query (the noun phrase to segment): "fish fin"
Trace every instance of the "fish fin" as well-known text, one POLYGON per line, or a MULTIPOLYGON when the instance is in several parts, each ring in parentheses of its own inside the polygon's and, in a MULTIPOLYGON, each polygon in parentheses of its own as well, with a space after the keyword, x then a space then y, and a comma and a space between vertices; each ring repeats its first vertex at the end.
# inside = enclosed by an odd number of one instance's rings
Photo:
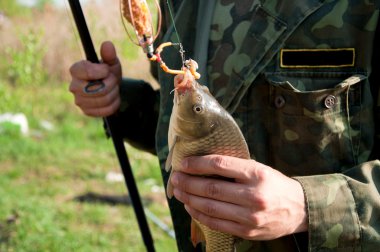
POLYGON ((173 186, 171 182, 172 171, 171 171, 168 179, 166 191, 167 196, 170 200, 172 198, 174 194, 173 193, 173 186))
POLYGON ((197 244, 206 241, 204 234, 201 229, 198 223, 196 223, 192 218, 191 221, 191 238, 193 246, 196 247, 197 244))
POLYGON ((168 172, 169 172, 172 164, 172 160, 173 156, 174 148, 175 145, 177 140, 177 136, 176 135, 173 139, 173 143, 169 151, 169 153, 166 160, 165 165, 165 171, 168 172))

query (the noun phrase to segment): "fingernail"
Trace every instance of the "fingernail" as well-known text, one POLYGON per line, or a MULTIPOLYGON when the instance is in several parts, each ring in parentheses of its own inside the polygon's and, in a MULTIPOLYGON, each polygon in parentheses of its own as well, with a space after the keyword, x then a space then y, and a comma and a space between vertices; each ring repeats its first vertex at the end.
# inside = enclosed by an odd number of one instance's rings
POLYGON ((173 189, 173 194, 178 200, 179 196, 179 192, 178 189, 173 189))
POLYGON ((176 186, 177 184, 178 186, 179 180, 177 173, 173 173, 172 176, 171 180, 172 184, 176 186))
POLYGON ((186 169, 188 165, 188 162, 186 158, 182 160, 181 163, 181 167, 182 169, 186 169))
POLYGON ((191 210, 189 206, 185 204, 184 207, 187 212, 190 212, 191 210))

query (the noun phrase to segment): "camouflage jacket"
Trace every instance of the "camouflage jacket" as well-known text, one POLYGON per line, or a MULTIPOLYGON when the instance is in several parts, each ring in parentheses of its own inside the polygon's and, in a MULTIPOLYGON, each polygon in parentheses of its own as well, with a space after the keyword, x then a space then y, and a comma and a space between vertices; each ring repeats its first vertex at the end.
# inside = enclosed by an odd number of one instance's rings
MULTIPOLYGON (((173 1, 178 32, 187 56, 196 60, 202 75, 200 82, 208 86, 216 98, 233 116, 241 128, 249 146, 253 158, 297 179, 302 185, 306 196, 308 211, 308 232, 269 241, 253 242, 245 241, 238 247, 239 251, 376 251, 380 245, 380 97, 379 10, 380 0, 336 0, 275 1, 265 0, 237 1, 225 0, 185 0, 173 1)), ((159 98, 159 115, 156 132, 156 153, 163 168, 168 153, 167 138, 168 127, 172 106, 173 77, 158 70, 158 76, 161 87, 159 98)), ((180 251, 193 251, 189 236, 189 217, 179 202, 172 198, 169 202, 180 251)), ((163 51, 163 57, 168 65, 177 68, 181 65, 181 60, 174 48, 163 51)), ((161 41, 178 41, 168 18, 166 32, 161 41)), ((169 175, 163 170, 164 183, 169 175)))

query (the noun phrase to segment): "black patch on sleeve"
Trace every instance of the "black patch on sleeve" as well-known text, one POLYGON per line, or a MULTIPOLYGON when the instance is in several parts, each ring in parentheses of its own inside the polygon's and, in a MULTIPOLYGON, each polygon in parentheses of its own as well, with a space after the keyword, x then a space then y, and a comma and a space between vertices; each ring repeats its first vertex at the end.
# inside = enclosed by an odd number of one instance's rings
POLYGON ((280 64, 282 68, 322 68, 345 67, 350 67, 354 66, 355 58, 355 48, 343 48, 341 49, 282 49, 280 57, 280 64))

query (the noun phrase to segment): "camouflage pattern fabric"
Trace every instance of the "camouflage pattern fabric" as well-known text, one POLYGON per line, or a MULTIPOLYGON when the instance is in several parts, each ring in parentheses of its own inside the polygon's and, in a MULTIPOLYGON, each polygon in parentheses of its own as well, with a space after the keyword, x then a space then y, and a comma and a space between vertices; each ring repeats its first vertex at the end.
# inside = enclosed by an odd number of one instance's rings
MULTIPOLYGON (((379 122, 380 95, 378 91, 380 83, 379 75, 371 75, 372 71, 380 71, 371 66, 379 66, 380 55, 371 62, 375 46, 379 47, 380 41, 374 42, 376 28, 379 22, 379 0, 307 0, 303 1, 255 0, 234 1, 230 0, 184 0, 174 1, 177 28, 187 56, 201 62, 200 69, 207 69, 201 80, 202 84, 206 84, 217 99, 233 116, 241 128, 249 146, 253 158, 297 179, 303 186, 308 206, 309 232, 280 238, 272 241, 241 241, 237 251, 378 251, 380 244, 380 151, 374 147, 380 144, 379 127, 375 128, 375 121, 379 122), (290 50, 290 54, 301 52, 295 63, 284 64, 284 50, 290 50), (316 59, 321 58, 320 53, 327 52, 327 57, 317 64, 305 61, 311 51, 316 59), (336 63, 336 56, 341 50, 348 53, 344 63, 336 63), (209 10, 207 15, 203 15, 205 9, 209 10), (212 4, 215 8, 204 8, 212 4), (202 30, 199 26, 210 27, 202 30), (307 237, 306 242, 299 237, 307 237)), ((173 77, 158 70, 160 85, 160 111, 156 135, 156 149, 162 168, 168 154, 167 133, 172 104, 173 77)), ((169 202, 176 233, 179 251, 194 251, 190 239, 190 219, 182 204, 172 198, 169 202)), ((163 51, 163 57, 170 68, 178 68, 182 61, 174 48, 163 51)), ((167 31, 162 41, 178 42, 167 18, 167 31)), ((168 174, 163 170, 163 178, 166 186, 168 174)))

